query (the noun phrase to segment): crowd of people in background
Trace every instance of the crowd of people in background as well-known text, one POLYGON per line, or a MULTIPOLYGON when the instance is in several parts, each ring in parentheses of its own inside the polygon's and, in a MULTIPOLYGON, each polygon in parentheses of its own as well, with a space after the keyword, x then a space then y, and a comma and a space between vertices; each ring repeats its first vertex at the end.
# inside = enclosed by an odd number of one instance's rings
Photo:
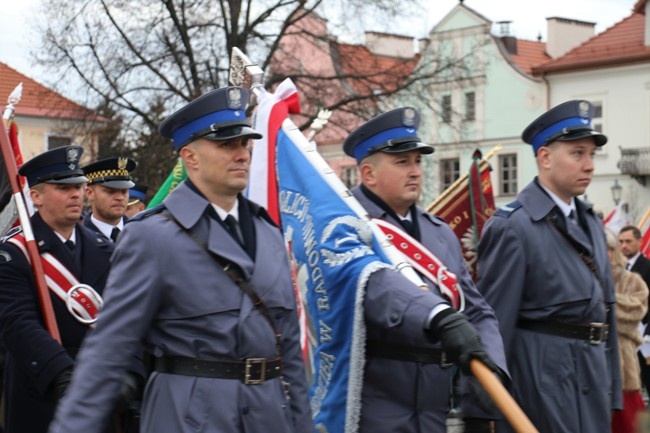
MULTIPOLYGON (((73 145, 47 151, 20 167, 36 210, 28 228, 19 226, 5 234, 0 245, 0 344, 4 356, 3 427, 6 433, 207 432, 315 432, 302 354, 297 309, 283 235, 264 209, 242 195, 248 183, 252 140, 263 137, 245 118, 250 93, 242 87, 227 87, 204 94, 166 118, 158 132, 170 140, 186 167, 188 178, 157 207, 146 210, 147 188, 132 181, 137 162, 119 155, 79 166, 84 149, 73 145), (49 286, 43 300, 26 246, 32 229, 49 286), (49 329, 44 311, 50 308, 57 330, 49 329)), ((367 282, 363 308, 367 328, 365 373, 362 386, 358 432, 445 433, 451 398, 459 397, 466 431, 475 433, 512 431, 473 376, 469 363, 477 359, 493 371, 541 433, 635 433, 650 383, 650 351, 642 348, 648 317, 650 261, 639 252, 641 232, 631 225, 616 233, 608 232, 590 205, 582 199, 594 172, 594 154, 608 139, 590 126, 594 108, 588 101, 574 100, 555 106, 525 127, 522 136, 536 157, 537 177, 486 223, 478 245, 478 279, 473 282, 462 257, 459 242, 446 222, 418 207, 423 178, 421 160, 434 150, 416 135, 421 117, 412 106, 390 110, 364 123, 346 138, 343 151, 358 162, 361 184, 350 191, 371 217, 386 221, 406 233, 414 246, 431 255, 456 277, 465 305, 459 312, 431 281, 419 287, 388 266, 371 274, 367 282), (461 376, 459 396, 450 385, 461 376)))

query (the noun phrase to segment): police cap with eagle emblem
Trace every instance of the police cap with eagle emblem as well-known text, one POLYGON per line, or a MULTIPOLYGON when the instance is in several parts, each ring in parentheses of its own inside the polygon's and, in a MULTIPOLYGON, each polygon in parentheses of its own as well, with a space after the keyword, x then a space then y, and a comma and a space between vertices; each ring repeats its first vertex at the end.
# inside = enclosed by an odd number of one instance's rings
POLYGON ((252 128, 246 117, 246 111, 249 101, 249 91, 241 87, 226 87, 211 91, 195 99, 168 117, 159 127, 160 134, 164 137, 172 139, 175 152, 180 150, 185 145, 197 139, 202 138, 217 141, 222 141, 242 137, 248 137, 256 139, 262 138, 261 134, 252 128))
POLYGON ((420 115, 413 107, 404 107, 388 111, 371 119, 353 131, 345 140, 343 145, 345 154, 353 157, 359 162, 368 156, 376 152, 393 153, 398 153, 417 150, 424 154, 433 154, 434 148, 430 145, 422 142, 417 135, 417 129, 420 123, 420 115))
POLYGON ((535 153, 543 146, 550 144, 556 141, 570 141, 588 137, 592 137, 596 146, 600 147, 607 143, 607 137, 603 134, 594 130, 591 124, 594 114, 594 107, 589 101, 583 100, 570 100, 552 108, 537 118, 523 131, 522 136, 523 141, 532 145, 535 153))
POLYGON ((18 171, 19 174, 26 177, 30 188, 39 183, 66 184, 76 184, 85 183, 87 179, 79 165, 79 160, 83 152, 83 148, 77 145, 70 145, 56 148, 45 152, 36 156, 23 164, 18 171))
POLYGON ((136 168, 137 164, 133 159, 125 157, 108 157, 89 164, 83 167, 84 172, 88 180, 88 185, 100 184, 106 187, 116 189, 129 189, 135 185, 129 173, 136 168))

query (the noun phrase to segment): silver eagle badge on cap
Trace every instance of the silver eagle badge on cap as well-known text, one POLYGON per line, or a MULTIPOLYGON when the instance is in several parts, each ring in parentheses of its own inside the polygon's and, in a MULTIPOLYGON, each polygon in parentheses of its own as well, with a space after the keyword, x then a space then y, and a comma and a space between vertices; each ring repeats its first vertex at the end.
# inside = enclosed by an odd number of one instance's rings
POLYGON ((229 109, 238 109, 242 108, 242 94, 241 89, 237 88, 238 87, 233 87, 228 90, 227 95, 227 101, 229 109))
POLYGON ((78 161, 79 157, 79 152, 77 148, 71 147, 66 150, 66 162, 71 170, 74 169, 78 161))
POLYGON ((127 166, 128 160, 126 157, 119 157, 118 160, 118 169, 123 170, 125 170, 126 166, 127 166))
POLYGON ((580 101, 578 106, 579 114, 580 117, 587 118, 589 117, 590 105, 588 101, 580 101))
POLYGON ((410 108, 405 108, 403 111, 402 117, 403 125, 408 127, 412 127, 415 126, 416 113, 414 109, 409 107, 410 108))

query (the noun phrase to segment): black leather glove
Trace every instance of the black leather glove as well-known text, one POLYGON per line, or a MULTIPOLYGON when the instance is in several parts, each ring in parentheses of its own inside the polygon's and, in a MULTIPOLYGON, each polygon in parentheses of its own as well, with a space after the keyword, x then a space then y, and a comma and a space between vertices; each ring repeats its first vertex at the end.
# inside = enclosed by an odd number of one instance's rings
POLYGON ((473 326, 463 314, 455 312, 453 309, 449 308, 438 313, 431 322, 430 327, 430 331, 436 339, 441 341, 443 349, 448 352, 452 360, 460 364, 463 373, 471 375, 470 364, 471 359, 478 359, 485 363, 491 370, 495 371, 499 370, 489 357, 484 349, 479 335, 473 326))
POLYGON ((463 418, 464 426, 464 432, 471 433, 494 433, 494 423, 492 420, 476 418, 463 418))
POLYGON ((73 370, 72 368, 66 368, 55 377, 52 384, 53 394, 55 401, 60 401, 64 396, 71 381, 73 370))
POLYGON ((116 410, 119 412, 124 412, 128 410, 132 410, 137 406, 139 409, 139 404, 134 404, 140 397, 142 386, 142 381, 140 377, 134 373, 129 372, 122 378, 116 406, 116 410))

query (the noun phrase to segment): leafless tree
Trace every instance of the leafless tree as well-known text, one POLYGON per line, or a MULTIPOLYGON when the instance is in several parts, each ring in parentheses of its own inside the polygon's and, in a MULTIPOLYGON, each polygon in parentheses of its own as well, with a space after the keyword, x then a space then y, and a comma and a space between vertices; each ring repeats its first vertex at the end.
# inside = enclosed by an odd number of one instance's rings
MULTIPOLYGON (((234 46, 240 48, 267 70, 267 85, 271 86, 285 76, 291 76, 297 81, 305 110, 305 127, 321 108, 339 110, 363 118, 376 114, 389 99, 410 88, 414 95, 427 89, 425 82, 450 65, 420 64, 414 59, 388 67, 364 63, 368 59, 358 59, 351 55, 346 58, 343 45, 332 34, 311 34, 299 24, 315 14, 333 19, 331 26, 339 31, 356 31, 370 21, 381 28, 381 20, 395 22, 396 18, 422 13, 421 0, 85 0, 43 0, 43 9, 38 31, 43 40, 37 56, 41 65, 57 73, 52 84, 78 82, 77 95, 83 95, 87 106, 97 107, 99 113, 116 121, 107 125, 100 155, 110 153, 129 153, 139 160, 140 166, 136 173, 137 181, 148 183, 154 192, 176 161, 170 145, 159 137, 156 130, 162 119, 186 102, 210 90, 227 84, 230 52, 234 46), (283 42, 292 36, 311 37, 335 51, 334 70, 327 74, 299 67, 300 59, 294 59, 283 42)), ((345 131, 357 125, 340 125, 345 131)))

